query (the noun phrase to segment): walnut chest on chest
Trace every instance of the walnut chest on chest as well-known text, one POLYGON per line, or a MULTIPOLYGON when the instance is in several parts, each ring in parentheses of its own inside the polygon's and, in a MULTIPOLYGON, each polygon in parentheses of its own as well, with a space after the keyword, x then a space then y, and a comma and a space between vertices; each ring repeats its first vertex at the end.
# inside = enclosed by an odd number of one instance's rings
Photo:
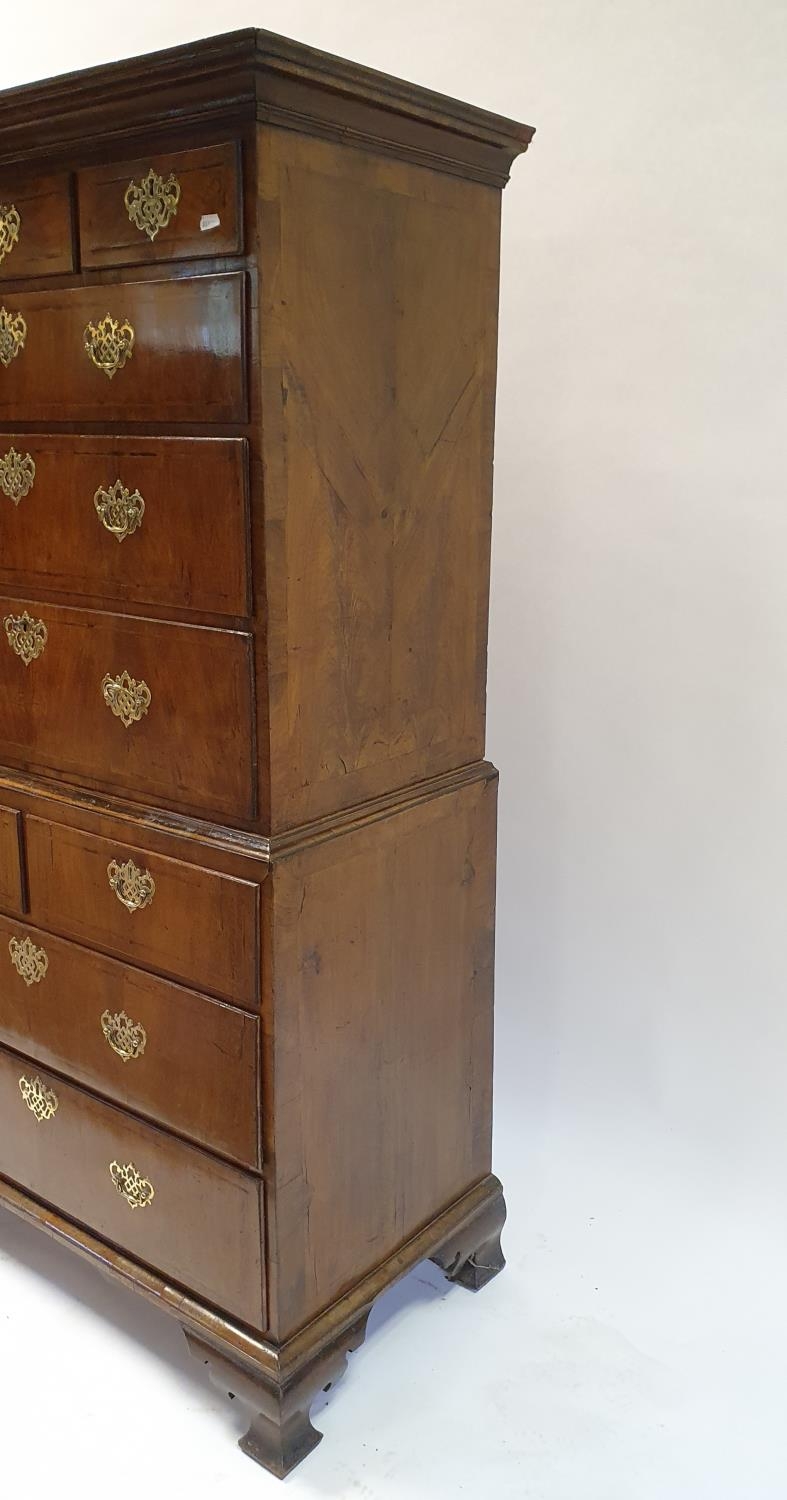
POLYGON ((311 1399, 340 1373, 379 1292, 427 1256, 473 1289, 501 1269, 502 1191, 490 1171, 496 773, 483 754, 501 186, 530 129, 270 35, 251 30, 0 94, 0 1200, 175 1315, 215 1380, 252 1409, 245 1450, 278 1475, 288 1472, 320 1439, 308 1420, 311 1399))

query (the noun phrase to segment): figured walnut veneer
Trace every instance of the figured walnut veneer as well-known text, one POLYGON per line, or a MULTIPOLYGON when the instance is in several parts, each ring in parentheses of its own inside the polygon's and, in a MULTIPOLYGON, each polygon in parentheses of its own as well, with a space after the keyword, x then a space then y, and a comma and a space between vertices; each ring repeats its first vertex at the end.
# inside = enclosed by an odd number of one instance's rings
POLYGON ((308 1411, 362 1340, 373 1299, 421 1259, 431 1257, 452 1281, 476 1291, 502 1269, 503 1190, 490 1172, 496 772, 483 757, 501 189, 530 128, 262 32, 247 31, 0 94, 0 760, 0 1200, 177 1317, 215 1382, 251 1409, 244 1451, 282 1477, 320 1441, 308 1411))

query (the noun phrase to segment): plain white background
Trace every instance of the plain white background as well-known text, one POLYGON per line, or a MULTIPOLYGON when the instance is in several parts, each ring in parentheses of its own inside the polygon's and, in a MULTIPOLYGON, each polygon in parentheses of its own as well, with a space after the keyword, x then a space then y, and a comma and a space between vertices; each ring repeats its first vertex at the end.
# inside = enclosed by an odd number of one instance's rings
MULTIPOLYGON (((396 0, 223 0, 5 2, 0 87, 254 23, 536 124, 539 133, 505 191, 488 748, 501 770, 496 1164, 510 1195, 509 1271, 475 1299, 423 1268, 377 1306, 368 1343, 321 1415, 327 1440, 286 1485, 294 1497, 509 1497, 513 1500, 784 1500, 787 1478, 783 1393, 785 1369, 785 889, 787 881, 787 506, 785 502, 785 222, 787 10, 781 0, 396 0)), ((0 1227, 0 1391, 3 1494, 36 1486, 118 1496, 281 1492, 233 1446, 240 1416, 191 1369, 176 1328, 7 1216, 0 1227)))

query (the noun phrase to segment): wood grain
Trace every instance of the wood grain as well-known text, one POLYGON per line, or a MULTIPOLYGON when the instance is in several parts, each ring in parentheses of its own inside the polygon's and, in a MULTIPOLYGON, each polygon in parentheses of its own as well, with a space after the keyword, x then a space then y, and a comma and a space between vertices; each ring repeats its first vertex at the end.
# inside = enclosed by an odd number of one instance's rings
POLYGON ((257 1113, 258 1083, 258 1021, 244 1012, 8 918, 0 917, 0 1041, 116 1102, 253 1169, 260 1166, 257 1113), (124 1061, 108 1043, 100 1020, 107 1011, 112 1017, 124 1012, 135 1025, 145 1028, 145 1044, 141 1055, 124 1061), (47 957, 46 975, 37 982, 28 985, 11 962, 10 945, 28 940, 47 957))
POLYGON ((272 830, 289 827, 480 758, 483 754, 500 196, 491 190, 273 130, 260 134, 263 376, 271 808, 272 830))
POLYGON ((16 278, 53 275, 71 272, 74 268, 70 179, 68 173, 58 173, 42 176, 5 171, 0 174, 0 206, 16 208, 20 218, 19 233, 15 243, 0 262, 0 282, 16 278))
POLYGON ((28 327, 24 348, 0 374, 0 420, 8 422, 62 421, 235 422, 246 419, 243 355, 243 275, 231 274, 153 281, 129 281, 117 284, 7 293, 8 312, 23 317, 28 327), (135 334, 131 358, 110 378, 92 363, 83 346, 87 324, 97 325, 108 315, 121 325, 129 321, 135 334))
POLYGON ((5 708, 0 721, 0 755, 5 763, 45 771, 84 783, 84 779, 191 809, 244 818, 253 815, 251 639, 246 634, 63 608, 35 600, 0 598, 0 617, 5 621, 29 617, 43 621, 49 635, 42 654, 28 665, 13 652, 4 632, 0 641, 0 693, 5 708), (105 702, 102 686, 105 676, 116 679, 126 672, 150 689, 150 707, 140 720, 126 727, 105 702))
POLYGON ((306 849, 277 863, 266 886, 272 935, 268 1068, 275 1108, 275 1184, 271 1223, 271 1329, 283 1339, 312 1318, 489 1171, 491 1148, 492 1004, 496 780, 492 777, 338 840, 306 849))
POLYGON ((0 434, 0 459, 12 449, 35 464, 33 488, 15 506, 0 495, 0 586, 13 590, 20 587, 81 596, 91 601, 124 603, 131 608, 160 605, 239 617, 248 615, 250 606, 247 447, 245 439, 87 436, 11 433, 0 434), (120 541, 103 526, 94 502, 97 492, 111 490, 118 480, 132 495, 137 491, 145 505, 139 528, 120 541))
POLYGON ((13 808, 0 807, 0 906, 3 910, 21 914, 25 909, 25 891, 22 861, 21 836, 21 814, 13 808))
POLYGON ((239 196, 238 147, 236 141, 179 152, 158 152, 131 160, 84 169, 77 174, 81 256, 83 266, 89 267, 155 262, 233 253, 241 250, 241 218, 239 196), (174 174, 181 190, 176 213, 151 239, 130 220, 124 196, 131 181, 139 184, 151 169, 166 181, 174 174), (203 226, 203 217, 212 221, 203 226))
POLYGON ((188 982, 253 1011, 259 1008, 258 963, 259 887, 251 880, 242 880, 159 854, 140 845, 103 838, 29 815, 24 821, 30 897, 29 920, 38 927, 55 932, 170 977, 188 982), (122 905, 109 884, 108 865, 114 861, 122 865, 130 859, 153 876, 156 889, 152 903, 131 913, 122 905))
POLYGON ((0 1174, 94 1230, 97 1234, 256 1328, 264 1328, 264 1276, 260 1240, 260 1181, 90 1096, 33 1063, 0 1048, 0 1174), (154 1185, 155 1197, 147 1207, 133 1210, 115 1188, 109 1170, 111 1162, 130 1163, 154 1185), (38 1122, 25 1104, 18 1085, 20 1077, 39 1078, 57 1096, 58 1108, 53 1118, 38 1122))

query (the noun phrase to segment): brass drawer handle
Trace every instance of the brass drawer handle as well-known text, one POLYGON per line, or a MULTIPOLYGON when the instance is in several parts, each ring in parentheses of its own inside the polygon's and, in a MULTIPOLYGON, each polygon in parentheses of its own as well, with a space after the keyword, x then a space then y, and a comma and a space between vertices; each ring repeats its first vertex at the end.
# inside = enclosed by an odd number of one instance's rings
POLYGON ((160 230, 167 226, 176 213, 181 194, 181 187, 173 172, 165 181, 152 167, 138 185, 132 178, 125 192, 124 200, 130 221, 152 241, 160 230))
POLYGON ((24 317, 19 313, 15 314, 9 313, 3 305, 0 309, 0 363, 7 368, 24 347, 27 335, 27 325, 24 317))
POLYGON ((132 1161, 123 1165, 114 1160, 110 1165, 109 1169, 113 1184, 132 1209, 148 1207, 156 1194, 151 1182, 140 1174, 132 1161))
POLYGON ((99 486, 94 497, 95 509, 104 527, 121 542, 141 526, 145 508, 145 502, 138 490, 130 492, 118 478, 109 490, 99 486))
POLYGON ((145 1028, 139 1023, 135 1022, 123 1011, 113 1014, 106 1010, 101 1017, 101 1027, 106 1040, 115 1053, 125 1062, 139 1058, 144 1052, 147 1040, 145 1028))
POLYGON ((29 452, 21 456, 12 446, 7 453, 0 458, 0 490, 17 505, 29 493, 33 486, 36 472, 35 462, 29 452))
POLYGON ((28 936, 21 940, 12 937, 9 943, 9 951, 12 963, 17 972, 28 987, 41 982, 46 975, 48 968, 48 956, 42 948, 37 948, 28 936))
POLYGON ((48 631, 43 620, 36 620, 25 610, 21 616, 7 615, 4 620, 4 625, 9 644, 16 655, 20 657, 26 667, 41 655, 47 643, 48 631))
POLYGON ((116 678, 106 674, 101 683, 103 698, 115 716, 119 718, 126 728, 141 720, 147 712, 151 703, 151 691, 143 680, 137 681, 125 671, 116 678))
POLYGON ((113 859, 107 867, 107 873, 110 887, 114 892, 121 903, 131 912, 141 909, 151 904, 156 890, 155 880, 147 869, 141 870, 130 858, 123 866, 113 859))
POLYGON ((18 241, 21 224, 21 216, 14 204, 2 204, 0 208, 0 264, 18 241))
POLYGON ((39 1076, 29 1079, 24 1074, 19 1080, 19 1089, 27 1106, 34 1115, 38 1124, 53 1117, 59 1106, 59 1101, 55 1093, 45 1085, 39 1076))
MULTIPOLYGON (((111 379, 117 371, 123 368, 127 360, 132 356, 135 336, 133 326, 126 320, 121 323, 108 314, 97 324, 88 323, 84 332, 84 347, 91 361, 111 379)), ((2 353, 0 344, 0 359, 2 353)))

